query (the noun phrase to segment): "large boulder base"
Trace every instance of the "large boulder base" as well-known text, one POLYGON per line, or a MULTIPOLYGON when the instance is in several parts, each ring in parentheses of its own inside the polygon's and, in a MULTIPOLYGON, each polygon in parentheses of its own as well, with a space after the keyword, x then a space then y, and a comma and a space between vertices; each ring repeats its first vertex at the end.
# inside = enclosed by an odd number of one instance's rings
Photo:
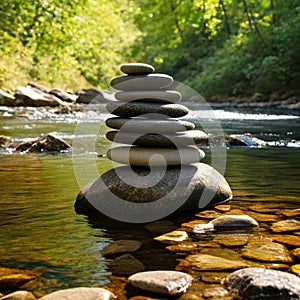
MULTIPOLYGON (((195 163, 195 164, 173 167, 169 167, 165 170, 152 168, 152 173, 155 178, 156 172, 160 179, 159 183, 146 187, 138 187, 138 177, 142 181, 144 176, 146 176, 150 173, 150 169, 146 167, 133 167, 133 173, 130 166, 122 166, 108 171, 83 189, 78 195, 75 204, 75 209, 77 213, 84 214, 89 214, 97 212, 95 206, 99 203, 104 204, 114 210, 111 200, 111 194, 125 200, 121 205, 126 205, 126 202, 145 203, 154 202, 168 196, 170 206, 175 202, 183 203, 178 208, 169 212, 194 212, 204 208, 211 207, 227 201, 232 198, 232 192, 224 177, 212 167, 203 163, 195 163), (135 171, 136 178, 131 186, 119 178, 118 174, 122 173, 127 179, 132 175, 134 176, 135 171)), ((157 212, 164 208, 157 204, 157 212)))
POLYGON ((300 299, 300 278, 292 274, 280 271, 270 269, 258 268, 246 268, 248 269, 238 270, 231 274, 226 277, 225 284, 228 288, 230 290, 238 294, 246 299, 253 300, 259 299, 263 300, 284 299, 289 300, 300 299))

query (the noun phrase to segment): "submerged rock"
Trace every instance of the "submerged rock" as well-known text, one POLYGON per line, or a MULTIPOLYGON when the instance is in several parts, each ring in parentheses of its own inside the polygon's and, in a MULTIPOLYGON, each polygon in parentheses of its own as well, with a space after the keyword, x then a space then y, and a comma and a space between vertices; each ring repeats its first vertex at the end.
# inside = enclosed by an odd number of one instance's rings
POLYGON ((160 271, 153 271, 141 272, 133 275, 129 277, 129 282, 134 286, 143 290, 161 294, 172 295, 180 294, 185 292, 190 285, 193 280, 191 276, 185 273, 176 271, 171 271, 164 270, 160 271))
POLYGON ((185 259, 181 261, 179 267, 183 267, 187 266, 194 269, 198 270, 207 271, 212 271, 217 270, 215 271, 224 270, 234 270, 248 267, 248 266, 245 262, 239 261, 231 260, 211 255, 205 254, 193 254, 195 255, 190 255, 185 258, 185 259))
POLYGON ((300 236, 290 235, 285 234, 283 235, 271 235, 272 240, 279 242, 283 244, 291 246, 295 246, 299 247, 300 245, 300 236))
POLYGON ((259 225, 256 220, 249 216, 245 214, 243 215, 224 215, 217 218, 209 222, 214 226, 214 229, 219 230, 231 230, 244 229, 251 228, 259 226, 259 225))
POLYGON ((134 257, 133 255, 129 254, 125 254, 118 257, 112 261, 110 268, 111 272, 116 275, 129 275, 145 270, 145 267, 142 262, 134 257))
POLYGON ((274 232, 283 232, 296 231, 300 230, 300 222, 296 220, 290 219, 292 220, 285 220, 277 222, 272 224, 271 229, 274 232))
POLYGON ((116 299, 115 295, 109 291, 103 288, 98 288, 80 287, 76 287, 78 288, 73 288, 57 291, 47 295, 39 299, 40 300, 97 300, 109 300, 116 299))
POLYGON ((225 280, 225 285, 232 291, 247 299, 252 300, 260 299, 261 300, 281 299, 290 300, 300 299, 300 278, 292 274, 280 271, 261 268, 246 268, 248 269, 239 270, 227 276, 225 280))
POLYGON ((139 241, 135 240, 131 240, 123 239, 124 240, 119 240, 115 241, 107 246, 105 248, 101 250, 101 254, 105 256, 109 255, 120 254, 118 253, 134 252, 138 250, 142 245, 143 244, 139 241))
POLYGON ((0 298, 0 300, 34 300, 38 299, 30 292, 21 290, 6 295, 0 298))
POLYGON ((242 249, 242 256, 252 259, 263 261, 272 262, 291 262, 293 261, 286 247, 278 243, 263 241, 265 242, 260 242, 256 241, 258 242, 251 242, 246 246, 242 249))
POLYGON ((188 239, 188 234, 184 231, 177 230, 170 232, 163 235, 159 236, 155 238, 154 239, 163 243, 170 244, 178 243, 183 241, 187 239, 188 239))
POLYGON ((83 189, 77 197, 75 204, 75 209, 77 213, 89 214, 96 211, 95 208, 111 217, 124 221, 149 222, 166 216, 174 211, 179 212, 188 211, 192 212, 199 211, 200 208, 209 207, 228 201, 232 198, 232 192, 227 182, 223 176, 210 166, 202 163, 198 163, 190 165, 184 165, 180 167, 168 167, 166 170, 162 168, 152 168, 151 173, 148 167, 136 167, 131 169, 131 166, 124 166, 109 170, 92 183, 83 189), (142 187, 146 181, 148 185, 150 180, 157 184, 146 187, 142 187), (130 184, 125 183, 120 177, 119 174, 128 180, 130 184), (122 210, 127 212, 123 214, 120 212, 120 205, 123 205, 122 210), (144 204, 148 205, 136 205, 136 203, 144 204), (149 179, 145 180, 145 176, 150 177, 149 179), (121 199, 126 199, 120 204, 121 199), (119 198, 117 202, 115 198, 119 198), (142 207, 147 206, 147 209, 142 207))
POLYGON ((0 290, 4 290, 17 289, 23 285, 36 279, 36 274, 30 271, 19 269, 10 268, 0 267, 0 290))

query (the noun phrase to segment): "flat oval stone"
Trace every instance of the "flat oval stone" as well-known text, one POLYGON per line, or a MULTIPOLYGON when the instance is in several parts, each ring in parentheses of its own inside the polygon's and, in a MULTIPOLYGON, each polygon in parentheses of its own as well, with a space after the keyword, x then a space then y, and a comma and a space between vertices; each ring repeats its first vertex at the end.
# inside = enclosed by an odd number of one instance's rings
POLYGON ((109 291, 103 288, 91 287, 75 287, 77 288, 72 288, 56 291, 38 299, 43 300, 79 300, 88 299, 109 300, 116 299, 115 295, 109 291))
POLYGON ((101 250, 101 254, 105 256, 129 252, 134 252, 138 250, 142 245, 141 241, 133 240, 121 239, 123 240, 118 240, 113 242, 101 250))
POLYGON ((234 270, 247 267, 248 266, 245 262, 226 259, 224 258, 206 254, 194 254, 187 256, 181 263, 185 264, 194 269, 203 271, 222 270, 234 270))
POLYGON ((162 270, 164 271, 153 271, 141 272, 133 275, 128 278, 130 284, 140 289, 156 293, 170 295, 174 295, 184 293, 191 284, 193 278, 189 275, 185 273, 176 271, 162 270))
POLYGON ((172 119, 171 118, 167 118, 159 120, 155 120, 142 118, 130 118, 114 117, 106 120, 106 125, 111 128, 117 129, 121 129, 125 125, 124 131, 143 132, 147 133, 152 132, 156 133, 175 132, 179 132, 189 130, 193 130, 195 127, 195 125, 189 121, 172 119))
POLYGON ((184 231, 180 230, 176 230, 164 234, 154 238, 156 240, 166 244, 176 244, 185 240, 188 239, 188 234, 184 231))
MULTIPOLYGON (((164 116, 174 118, 178 118, 187 115, 189 111, 187 107, 179 104, 172 104, 156 103, 137 101, 132 102, 120 101, 114 101, 116 102, 111 102, 106 105, 106 108, 108 112, 118 116, 125 117, 136 117, 145 114, 158 114, 155 118, 160 119, 164 116)), ((153 117, 155 116, 150 116, 153 117)))
POLYGON ((144 167, 121 166, 110 170, 106 172, 93 182, 85 187, 78 195, 75 204, 75 209, 77 213, 86 214, 94 213, 99 211, 111 218, 133 223, 144 223, 156 220, 175 212, 197 212, 201 209, 211 207, 226 202, 232 198, 232 192, 225 178, 217 171, 209 165, 202 163, 196 163, 194 164, 163 168, 159 167, 148 168, 144 167), (152 203, 146 210, 139 204, 152 203), (115 196, 123 200, 120 208, 120 202, 115 201, 115 196), (166 205, 159 202, 162 198, 166 199, 166 205), (202 202, 202 194, 208 197, 202 202), (147 185, 150 181, 151 186, 144 186, 146 181, 147 185), (153 219, 152 210, 156 217, 153 219), (126 177, 126 182, 121 178, 126 177))
POLYGON ((116 92, 114 97, 118 100, 133 101, 138 100, 156 102, 179 102, 182 98, 182 96, 180 92, 169 90, 171 91, 157 91, 153 90, 155 91, 126 91, 116 92))
POLYGON ((198 162, 205 157, 205 153, 200 149, 196 147, 186 147, 178 149, 176 148, 164 148, 160 149, 154 148, 132 147, 130 146, 122 146, 109 149, 107 152, 107 157, 111 160, 119 163, 128 164, 135 166, 162 166, 167 165, 169 166, 189 164, 193 163, 198 162))
POLYGON ((209 222, 215 226, 213 227, 217 230, 233 230, 250 228, 254 227, 259 226, 259 225, 256 220, 255 220, 251 217, 247 215, 225 215, 217 218, 209 222))
POLYGON ((300 222, 296 220, 291 219, 289 220, 285 220, 277 222, 272 224, 271 229, 274 232, 285 232, 296 231, 300 230, 300 222))
POLYGON ((110 84, 114 89, 126 91, 131 91, 158 90, 169 87, 173 83, 173 79, 170 75, 155 73, 155 74, 143 75, 132 75, 120 76, 115 78, 111 80, 110 84))
POLYGON ((134 257, 133 255, 129 254, 125 254, 118 257, 114 260, 111 262, 110 267, 112 274, 117 275, 130 275, 145 270, 145 267, 142 262, 134 257))
POLYGON ((300 278, 295 275, 285 272, 276 270, 261 268, 255 268, 255 267, 236 271, 227 276, 225 280, 225 284, 228 288, 231 291, 238 294, 246 299, 254 300, 255 299, 265 300, 276 299, 284 299, 289 300, 300 299, 300 278))
POLYGON ((248 258, 262 261, 275 262, 291 262, 293 261, 286 247, 278 243, 263 241, 265 242, 260 242, 256 241, 258 242, 251 242, 242 249, 242 256, 248 258))
POLYGON ((142 147, 157 148, 177 148, 186 146, 200 144, 205 146, 209 137, 203 131, 197 130, 192 130, 180 133, 172 134, 165 134, 147 133, 145 134, 141 133, 125 132, 122 130, 118 131, 110 131, 106 133, 106 138, 111 141, 124 144, 137 145, 142 147))
POLYGON ((155 68, 151 65, 144 63, 125 63, 127 64, 123 64, 120 68, 121 71, 126 74, 147 74, 153 73, 155 70, 155 68))

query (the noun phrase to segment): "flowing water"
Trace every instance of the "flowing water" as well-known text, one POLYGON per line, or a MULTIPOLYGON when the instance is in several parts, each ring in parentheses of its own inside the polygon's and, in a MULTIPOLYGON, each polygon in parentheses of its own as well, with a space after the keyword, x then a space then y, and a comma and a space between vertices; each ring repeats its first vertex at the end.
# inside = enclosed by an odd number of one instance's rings
MULTIPOLYGON (((64 287, 85 286, 101 286, 108 282, 110 260, 105 259, 99 251, 111 242, 116 236, 127 238, 128 230, 115 230, 89 218, 75 213, 73 207, 79 188, 74 169, 71 153, 53 154, 18 154, 3 150, 0 154, 0 180, 1 184, 0 207, 0 266, 23 268, 38 271, 40 275, 40 286, 35 286, 35 290, 39 289, 44 293, 64 287)), ((249 132, 255 136, 268 142, 266 147, 227 147, 225 176, 235 194, 232 202, 245 206, 257 201, 267 206, 290 207, 299 207, 300 158, 299 160, 300 148, 299 112, 257 110, 243 111, 215 110, 214 116, 226 134, 235 134, 249 132)), ((50 111, 33 109, 2 109, 0 113, 0 134, 11 136, 16 141, 52 132, 68 140, 84 140, 88 134, 75 129, 78 121, 82 123, 99 124, 106 116, 93 111, 87 111, 61 115, 54 110, 50 111)), ((112 167, 106 158, 99 157, 99 154, 104 154, 108 144, 104 139, 105 126, 99 129, 96 151, 88 151, 83 147, 83 152, 72 154, 79 157, 89 157, 93 159, 100 174, 112 167)), ((141 225, 135 225, 130 228, 136 234, 135 238, 147 239, 147 234, 141 225)), ((197 109, 194 104, 194 115, 199 118, 209 120, 209 114, 197 109)), ((211 152, 207 147, 205 162, 210 163, 211 152)), ((87 169, 85 180, 87 184, 93 176, 87 169)), ((148 261, 149 266, 153 263, 153 256, 148 261)), ((84 166, 84 161, 76 160, 84 166)))

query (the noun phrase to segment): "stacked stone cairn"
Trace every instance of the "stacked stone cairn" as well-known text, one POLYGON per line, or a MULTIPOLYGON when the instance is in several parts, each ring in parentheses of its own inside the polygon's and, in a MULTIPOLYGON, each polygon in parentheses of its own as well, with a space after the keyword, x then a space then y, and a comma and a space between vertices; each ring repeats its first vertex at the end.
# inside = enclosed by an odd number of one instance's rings
POLYGON ((126 165, 111 169, 102 175, 79 194, 75 206, 76 211, 80 213, 88 213, 90 203, 97 209, 113 218, 129 222, 145 222, 164 217, 174 212, 195 211, 222 203, 232 198, 231 189, 223 176, 207 164, 199 163, 206 155, 198 146, 207 144, 208 140, 207 134, 200 130, 196 130, 193 123, 181 118, 189 113, 188 107, 178 104, 182 97, 181 93, 171 88, 174 84, 172 77, 164 74, 154 73, 155 69, 151 65, 139 63, 129 63, 121 66, 121 71, 127 75, 114 78, 111 82, 111 86, 116 90, 115 95, 116 101, 108 103, 106 107, 108 112, 117 116, 106 119, 106 125, 114 130, 107 131, 106 138, 114 143, 107 153, 109 160, 126 165))

